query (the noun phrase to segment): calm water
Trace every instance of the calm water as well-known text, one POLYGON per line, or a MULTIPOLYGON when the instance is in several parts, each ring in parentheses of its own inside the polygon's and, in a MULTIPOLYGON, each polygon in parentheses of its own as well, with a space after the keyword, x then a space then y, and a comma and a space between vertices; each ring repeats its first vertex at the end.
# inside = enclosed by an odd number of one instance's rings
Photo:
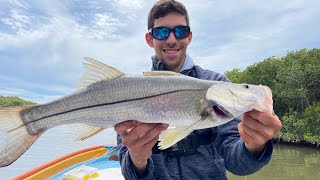
MULTIPOLYGON (((74 142, 73 139, 75 135, 74 130, 69 126, 64 126, 58 128, 52 129, 42 135, 29 150, 19 159, 13 164, 8 167, 2 168, 0 170, 0 179, 3 180, 9 179, 31 168, 46 162, 60 156, 74 151, 83 148, 96 145, 109 144, 116 144, 115 138, 116 136, 112 128, 107 130, 101 134, 94 137, 83 142, 74 142)), ((229 179, 232 180, 268 180, 272 179, 281 180, 320 180, 320 148, 316 149, 283 145, 275 145, 273 158, 269 164, 264 169, 253 175, 245 177, 240 177, 229 174, 229 179)))
POLYGON ((275 144, 272 159, 268 165, 258 172, 252 175, 246 177, 242 177, 231 175, 229 174, 230 180, 267 180, 273 179, 278 180, 320 180, 320 148, 317 149, 304 147, 298 147, 290 145, 279 145, 275 144))

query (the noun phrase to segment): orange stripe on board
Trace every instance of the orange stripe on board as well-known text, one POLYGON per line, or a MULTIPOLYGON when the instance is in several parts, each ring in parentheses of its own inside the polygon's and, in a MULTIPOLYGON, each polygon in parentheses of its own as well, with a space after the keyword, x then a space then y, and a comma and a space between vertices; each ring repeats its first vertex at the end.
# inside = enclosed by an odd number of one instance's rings
POLYGON ((91 147, 76 151, 58 158, 50 161, 39 166, 23 173, 11 179, 12 180, 23 180, 43 170, 60 162, 77 155, 85 153, 91 151, 97 150, 103 147, 105 147, 101 145, 99 146, 95 146, 91 147))

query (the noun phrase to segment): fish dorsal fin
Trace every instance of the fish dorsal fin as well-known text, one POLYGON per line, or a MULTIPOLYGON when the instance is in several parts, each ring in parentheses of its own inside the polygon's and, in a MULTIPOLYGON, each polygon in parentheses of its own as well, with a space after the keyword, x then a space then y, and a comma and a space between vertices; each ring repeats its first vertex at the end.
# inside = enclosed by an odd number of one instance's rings
POLYGON ((82 124, 76 124, 75 126, 74 124, 74 129, 76 129, 77 134, 75 140, 76 141, 82 141, 95 135, 99 133, 105 129, 98 127, 94 127, 82 124))
POLYGON ((146 76, 174 76, 181 75, 181 74, 171 71, 146 71, 148 72, 143 72, 143 75, 146 76))
POLYGON ((103 80, 111 80, 125 75, 124 73, 113 67, 107 65, 94 59, 87 57, 85 57, 83 63, 84 67, 86 72, 85 73, 82 77, 78 85, 77 89, 81 89, 85 88, 90 85, 103 80))

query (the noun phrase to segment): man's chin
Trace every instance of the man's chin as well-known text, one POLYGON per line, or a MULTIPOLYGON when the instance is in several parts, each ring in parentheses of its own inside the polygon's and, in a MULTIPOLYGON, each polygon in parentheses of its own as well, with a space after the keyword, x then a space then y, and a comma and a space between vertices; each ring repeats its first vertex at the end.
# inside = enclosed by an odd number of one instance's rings
POLYGON ((165 62, 164 62, 166 69, 172 71, 176 69, 176 68, 180 66, 180 64, 176 61, 168 61, 170 62, 167 61, 165 62))
POLYGON ((164 59, 164 63, 169 66, 171 66, 177 64, 178 64, 179 61, 177 59, 173 59, 168 58, 164 59))

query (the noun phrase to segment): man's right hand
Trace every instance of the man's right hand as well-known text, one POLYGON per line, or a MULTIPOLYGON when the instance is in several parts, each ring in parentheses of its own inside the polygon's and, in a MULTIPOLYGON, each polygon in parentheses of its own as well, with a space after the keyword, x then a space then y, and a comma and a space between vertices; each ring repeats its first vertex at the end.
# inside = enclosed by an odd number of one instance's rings
POLYGON ((131 120, 120 123, 115 126, 115 130, 122 138, 122 143, 128 148, 131 160, 134 166, 136 171, 140 177, 144 177, 146 172, 147 160, 152 154, 152 150, 153 146, 158 142, 159 136, 161 132, 168 128, 168 124, 150 123, 143 123, 131 120))

